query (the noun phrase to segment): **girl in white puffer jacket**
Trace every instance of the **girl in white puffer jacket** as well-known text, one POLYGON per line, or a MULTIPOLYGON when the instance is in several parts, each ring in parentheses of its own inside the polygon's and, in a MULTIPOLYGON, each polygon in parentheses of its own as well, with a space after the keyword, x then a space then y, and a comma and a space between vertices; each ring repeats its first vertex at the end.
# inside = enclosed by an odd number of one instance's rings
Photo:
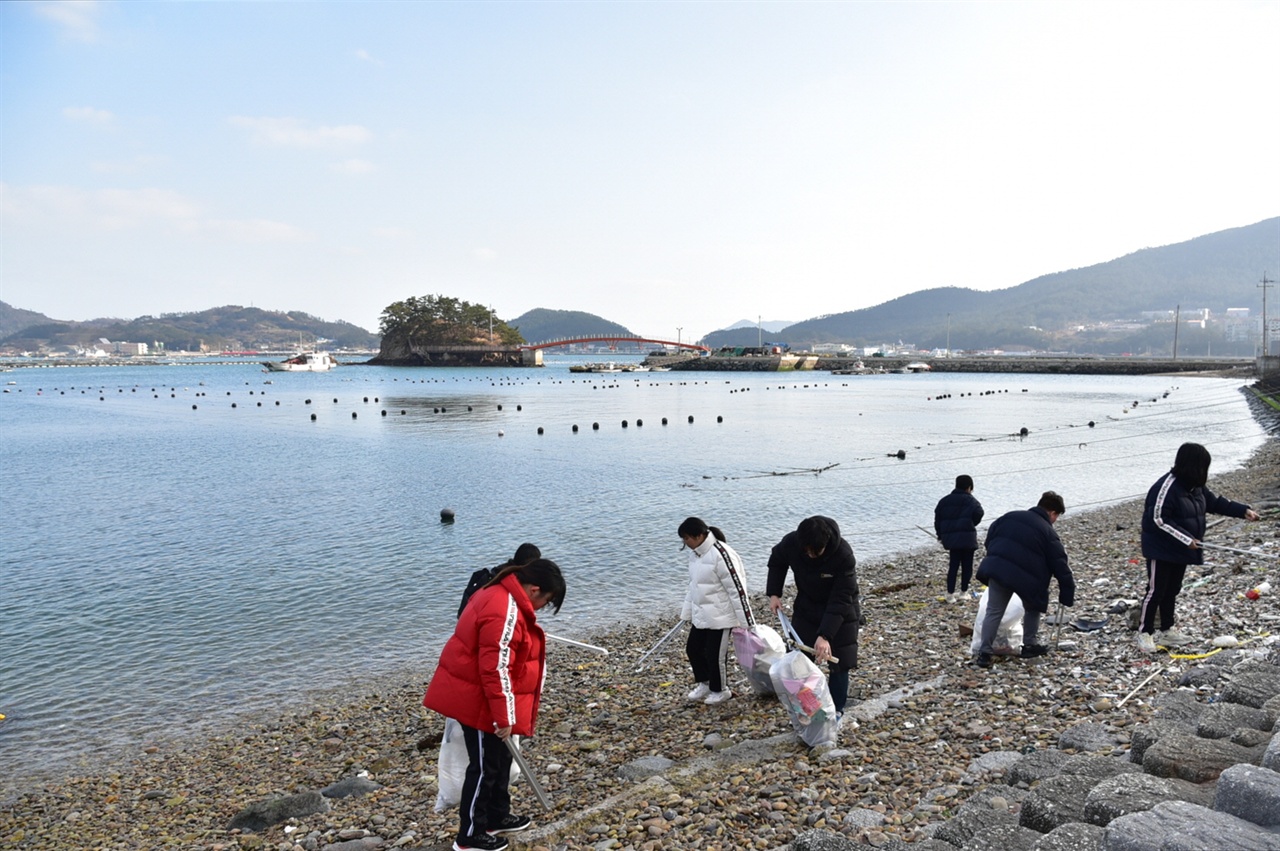
POLYGON ((725 661, 732 627, 751 627, 756 622, 751 611, 745 573, 740 557, 725 541, 724 533, 696 517, 688 517, 679 527, 678 534, 689 551, 690 581, 680 618, 691 622, 686 651, 696 683, 688 698, 714 705, 729 699, 733 694, 725 684, 725 661))

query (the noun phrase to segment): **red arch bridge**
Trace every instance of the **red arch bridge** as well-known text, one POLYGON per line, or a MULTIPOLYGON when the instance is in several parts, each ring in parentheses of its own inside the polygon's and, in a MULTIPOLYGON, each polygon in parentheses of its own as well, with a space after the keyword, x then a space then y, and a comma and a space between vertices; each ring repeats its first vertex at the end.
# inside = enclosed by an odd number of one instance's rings
POLYGON ((567 338, 522 345, 518 348, 530 351, 580 344, 604 342, 612 343, 653 344, 696 351, 706 353, 710 351, 708 347, 698 344, 663 340, 633 336, 589 336, 583 337, 567 338))

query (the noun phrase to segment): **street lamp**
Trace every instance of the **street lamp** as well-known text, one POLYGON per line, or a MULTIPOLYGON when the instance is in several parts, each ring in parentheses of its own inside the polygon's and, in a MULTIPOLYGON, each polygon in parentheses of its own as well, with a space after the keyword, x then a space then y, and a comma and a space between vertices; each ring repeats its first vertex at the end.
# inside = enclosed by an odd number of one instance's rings
POLYGON ((950 345, 949 341, 950 335, 950 326, 951 314, 947 312, 947 329, 946 344, 947 358, 949 359, 951 355, 950 345))
POLYGON ((682 326, 677 326, 677 344, 679 348, 681 341, 682 326))

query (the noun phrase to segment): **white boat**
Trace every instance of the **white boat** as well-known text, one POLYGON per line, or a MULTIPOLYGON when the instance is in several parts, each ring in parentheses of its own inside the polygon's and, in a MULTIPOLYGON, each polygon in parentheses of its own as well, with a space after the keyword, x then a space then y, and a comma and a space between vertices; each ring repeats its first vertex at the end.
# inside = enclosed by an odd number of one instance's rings
POLYGON ((613 362, 606 363, 595 363, 579 365, 574 365, 570 367, 570 372, 577 373, 599 373, 608 374, 621 372, 623 369, 613 362))
POLYGON ((922 362, 910 362, 904 368, 905 372, 914 373, 931 372, 931 367, 928 363, 922 362))
POLYGON ((337 361, 327 352, 308 351, 300 353, 288 359, 278 362, 262 362, 268 372, 281 372, 288 371, 311 372, 326 371, 338 365, 337 361))

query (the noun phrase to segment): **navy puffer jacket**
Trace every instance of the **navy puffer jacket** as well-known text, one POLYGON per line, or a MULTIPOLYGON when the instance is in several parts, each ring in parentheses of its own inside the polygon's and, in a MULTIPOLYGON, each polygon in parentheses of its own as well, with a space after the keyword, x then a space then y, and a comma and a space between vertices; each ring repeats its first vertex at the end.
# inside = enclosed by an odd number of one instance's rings
POLYGON ((809 558, 799 543, 798 532, 790 532, 772 549, 768 562, 766 595, 781 597, 788 569, 793 573, 797 594, 793 607, 792 624, 802 641, 812 647, 818 636, 826 638, 831 646, 831 653, 841 661, 832 668, 845 670, 857 667, 857 649, 861 612, 855 558, 850 546, 840 535, 838 526, 832 518, 820 517, 831 529, 832 538, 822 555, 815 559, 809 558))
POLYGON ((976 549, 978 544, 976 527, 981 521, 985 513, 979 501, 969 492, 956 489, 941 499, 936 505, 934 528, 943 547, 948 550, 976 549))
POLYGON ((978 580, 985 583, 994 580, 1011 589, 1020 597, 1028 610, 1045 614, 1048 608, 1048 591, 1051 578, 1056 578, 1059 586, 1059 602, 1066 607, 1074 605, 1075 584, 1064 548, 1045 510, 1035 507, 1027 510, 1009 512, 997 519, 989 529, 985 544, 987 553, 976 572, 978 580))
POLYGON ((1240 518, 1245 518, 1249 506, 1215 495, 1206 487, 1186 488, 1170 471, 1150 488, 1146 499, 1142 521, 1141 545, 1144 558, 1187 565, 1203 564, 1203 549, 1190 547, 1192 541, 1202 541, 1206 528, 1206 512, 1240 518))

